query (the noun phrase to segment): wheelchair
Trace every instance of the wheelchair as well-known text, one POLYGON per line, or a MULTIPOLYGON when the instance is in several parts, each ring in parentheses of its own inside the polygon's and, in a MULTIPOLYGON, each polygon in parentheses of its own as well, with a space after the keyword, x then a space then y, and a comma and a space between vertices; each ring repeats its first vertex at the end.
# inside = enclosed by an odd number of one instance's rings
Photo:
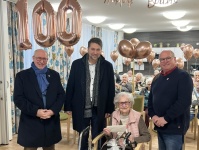
MULTIPOLYGON (((132 143, 128 139, 131 134, 130 132, 126 133, 123 133, 122 136, 119 137, 115 139, 111 139, 106 141, 101 147, 99 146, 101 148, 97 148, 92 145, 91 146, 91 147, 87 149, 90 150, 134 150, 134 149, 137 145, 137 143, 136 142, 132 143), (119 139, 123 139, 123 143, 122 145, 124 146, 121 146, 117 144, 119 139)), ((81 150, 82 140, 85 136, 85 135, 89 134, 90 127, 89 126, 86 128, 80 133, 78 145, 78 150, 81 150)), ((101 145, 100 142, 96 145, 101 145)), ((100 135, 104 136, 103 133, 100 135)))

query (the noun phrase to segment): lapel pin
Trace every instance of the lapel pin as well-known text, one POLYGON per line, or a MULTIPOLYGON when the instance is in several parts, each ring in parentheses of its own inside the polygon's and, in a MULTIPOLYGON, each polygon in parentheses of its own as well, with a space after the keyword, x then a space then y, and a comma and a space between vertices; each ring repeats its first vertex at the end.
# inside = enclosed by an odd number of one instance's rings
POLYGON ((169 78, 166 79, 169 80, 169 78))
POLYGON ((47 76, 50 77, 50 75, 47 76))

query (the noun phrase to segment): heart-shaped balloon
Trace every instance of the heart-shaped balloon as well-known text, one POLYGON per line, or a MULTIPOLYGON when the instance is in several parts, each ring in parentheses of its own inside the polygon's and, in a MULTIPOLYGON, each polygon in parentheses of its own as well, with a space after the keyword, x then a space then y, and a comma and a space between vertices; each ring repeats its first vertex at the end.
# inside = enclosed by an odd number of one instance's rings
POLYGON ((117 59, 119 55, 117 51, 115 50, 113 51, 112 51, 110 55, 111 59, 115 62, 117 59))
POLYGON ((194 49, 193 51, 193 55, 195 59, 198 59, 199 57, 199 49, 194 49))
POLYGON ((70 57, 74 51, 74 47, 72 46, 65 46, 65 50, 68 56, 70 57))
POLYGON ((179 69, 183 69, 184 67, 184 62, 182 58, 176 58, 176 65, 179 69))
POLYGON ((137 63, 140 67, 143 63, 143 59, 137 59, 137 63))
POLYGON ((150 42, 146 41, 145 42, 141 42, 137 45, 135 49, 136 49, 136 54, 135 58, 138 59, 142 59, 148 57, 152 50, 152 44, 150 42))
POLYGON ((133 46, 130 41, 126 40, 122 40, 119 42, 118 49, 119 53, 123 56, 129 58, 134 58, 136 53, 135 48, 134 50, 133 46))
POLYGON ((132 60, 131 58, 124 58, 124 64, 127 66, 129 66, 132 60))
POLYGON ((132 38, 130 41, 132 44, 134 48, 141 42, 136 38, 132 38))
POLYGON ((189 44, 188 44, 184 46, 183 50, 184 56, 186 60, 190 60, 193 54, 193 50, 194 50, 193 46, 189 44))
POLYGON ((80 48, 80 53, 83 57, 87 52, 88 54, 88 51, 86 47, 82 46, 80 48))
POLYGON ((153 49, 147 58, 147 61, 150 63, 154 60, 155 56, 155 51, 154 53, 153 49))
POLYGON ((152 61, 152 65, 154 69, 154 70, 159 67, 160 63, 160 60, 159 59, 155 59, 152 61))

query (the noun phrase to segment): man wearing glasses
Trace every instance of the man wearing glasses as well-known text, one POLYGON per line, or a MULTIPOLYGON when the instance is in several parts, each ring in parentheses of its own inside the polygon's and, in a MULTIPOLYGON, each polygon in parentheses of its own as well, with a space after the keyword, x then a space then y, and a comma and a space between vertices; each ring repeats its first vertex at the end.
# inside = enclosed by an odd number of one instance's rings
POLYGON ((159 58, 160 62, 160 66, 162 70, 159 76, 152 82, 150 94, 149 93, 148 110, 149 116, 151 117, 154 124, 158 134, 158 138, 159 150, 181 150, 182 148, 184 136, 189 127, 190 108, 192 96, 193 87, 193 83, 190 75, 186 72, 176 67, 176 59, 173 52, 169 50, 165 50, 160 53, 159 58))
POLYGON ((61 139, 61 134, 59 113, 62 107, 64 101, 65 93, 60 81, 60 77, 57 72, 48 68, 47 67, 48 56, 45 50, 39 49, 34 52, 33 61, 30 68, 17 73, 15 81, 14 92, 14 101, 16 106, 21 110, 20 123, 19 122, 18 138, 17 142, 24 147, 24 150, 37 150, 38 147, 42 147, 45 150, 55 150, 55 143, 58 143, 61 139))

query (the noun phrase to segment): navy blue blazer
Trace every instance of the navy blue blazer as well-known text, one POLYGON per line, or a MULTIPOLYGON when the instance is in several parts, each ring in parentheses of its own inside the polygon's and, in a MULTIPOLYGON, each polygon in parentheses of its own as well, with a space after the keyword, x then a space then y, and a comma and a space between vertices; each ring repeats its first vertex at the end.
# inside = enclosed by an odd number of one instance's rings
POLYGON ((51 118, 47 119, 41 119, 36 116, 38 109, 43 109, 44 105, 42 100, 42 96, 37 79, 36 75, 33 69, 29 67, 29 69, 21 71, 22 72, 17 73, 15 80, 14 89, 14 103, 21 111, 20 121, 19 125, 18 134, 18 144, 19 144, 25 147, 47 147, 53 145, 61 140, 61 133, 60 124, 59 113, 63 105, 65 94, 63 87, 62 87, 59 74, 55 71, 50 69, 49 68, 46 74, 46 77, 49 83, 47 90, 46 97, 46 108, 51 110, 55 113, 51 118))

